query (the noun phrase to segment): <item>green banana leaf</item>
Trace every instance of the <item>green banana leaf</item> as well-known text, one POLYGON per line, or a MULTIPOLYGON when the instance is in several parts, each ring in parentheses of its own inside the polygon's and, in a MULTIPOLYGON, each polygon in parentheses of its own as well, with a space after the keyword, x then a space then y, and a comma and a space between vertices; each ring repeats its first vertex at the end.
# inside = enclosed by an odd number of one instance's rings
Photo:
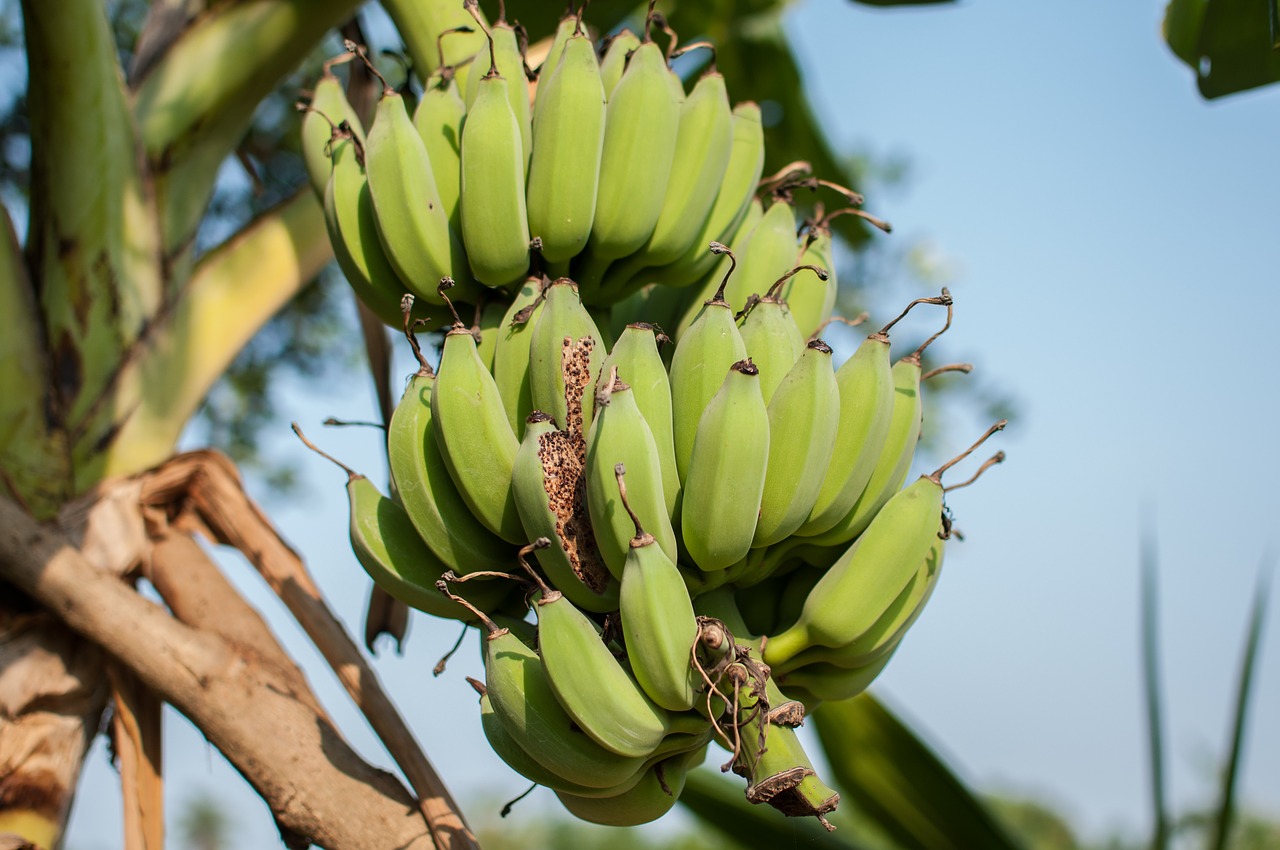
POLYGON ((830 779, 838 791, 905 850, 1022 850, 991 813, 929 747, 872 695, 866 693, 847 701, 822 703, 811 715, 831 767, 830 779))
POLYGON ((1208 100, 1280 81, 1280 2, 1276 0, 1171 0, 1166 9, 1164 36, 1172 52, 1194 71, 1201 95, 1208 100))
POLYGON ((1165 789, 1164 755, 1165 751, 1161 692, 1160 687, 1160 651, 1158 621, 1158 557, 1153 533, 1149 527, 1143 532, 1140 555, 1141 578, 1140 611, 1144 694, 1147 722, 1153 814, 1152 850, 1167 850, 1170 839, 1170 824, 1165 789))

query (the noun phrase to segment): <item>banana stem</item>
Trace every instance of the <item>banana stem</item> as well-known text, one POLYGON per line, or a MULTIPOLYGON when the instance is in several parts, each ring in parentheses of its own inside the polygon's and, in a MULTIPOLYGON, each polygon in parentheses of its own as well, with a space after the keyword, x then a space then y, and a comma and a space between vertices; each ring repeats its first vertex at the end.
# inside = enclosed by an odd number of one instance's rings
POLYGON ((827 281, 829 278, 829 273, 825 268, 810 264, 802 264, 791 269, 774 282, 767 291, 764 298, 776 300, 777 293, 783 283, 802 270, 812 270, 820 281, 827 281))
POLYGON ((505 634, 509 633, 509 629, 500 627, 482 611, 464 598, 451 592, 448 588, 449 583, 458 581, 458 576, 451 570, 445 572, 441 579, 436 582, 437 589, 451 600, 472 612, 482 623, 486 628, 488 640, 492 640, 505 634))
POLYGON ((869 313, 864 311, 853 319, 849 319, 839 316, 834 315, 823 321, 810 336, 810 340, 819 338, 822 332, 832 323, 840 323, 850 327, 855 327, 861 325, 869 319, 869 313))
POLYGON ((939 303, 945 304, 947 311, 946 321, 943 327, 937 332, 926 340, 914 351, 912 356, 919 359, 927 347, 948 330, 951 324, 953 316, 953 303, 948 289, 944 286, 942 289, 939 303))
POLYGON ((953 363, 937 367, 925 373, 921 377, 921 381, 926 381, 937 375, 952 372, 958 372, 968 374, 972 372, 974 368, 973 364, 969 363, 953 363))
MULTIPOLYGON (((996 432, 1003 430, 1008 423, 1008 419, 1001 419, 988 428, 986 432, 966 450, 946 463, 927 477, 938 482, 942 475, 950 468, 966 458, 996 432)), ((1003 453, 1000 453, 1000 460, 1003 460, 1003 453)))
POLYGON ((722 254, 727 255, 730 259, 731 264, 714 295, 712 299, 705 303, 709 304, 714 303, 726 304, 724 297, 724 293, 728 282, 731 276, 736 269, 736 257, 733 252, 725 245, 721 243, 712 241, 709 246, 712 253, 718 255, 722 254))
POLYGON ((976 481, 986 470, 995 465, 1001 463, 1007 458, 1003 451, 999 451, 981 465, 977 471, 970 478, 963 482, 942 488, 944 493, 950 492, 956 489, 968 486, 976 481))
POLYGON ((888 335, 889 330, 900 321, 916 306, 920 304, 930 304, 950 306, 951 301, 948 290, 944 288, 942 296, 916 299, 909 303, 899 315, 882 328, 878 333, 881 335, 888 335))
POLYGON ((306 437, 296 422, 292 422, 291 428, 305 446, 342 469, 349 475, 349 482, 365 477, 332 456, 320 449, 306 437))

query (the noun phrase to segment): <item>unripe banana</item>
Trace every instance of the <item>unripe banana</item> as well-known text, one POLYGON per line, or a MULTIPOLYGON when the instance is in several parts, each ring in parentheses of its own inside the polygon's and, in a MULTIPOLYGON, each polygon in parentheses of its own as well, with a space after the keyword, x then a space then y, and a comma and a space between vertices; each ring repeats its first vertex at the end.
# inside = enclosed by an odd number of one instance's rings
MULTIPOLYGON (((482 49, 472 64, 477 65, 468 76, 464 97, 468 114, 474 111, 482 87, 479 83, 487 76, 493 75, 501 79, 502 85, 491 84, 491 88, 500 89, 506 98, 516 124, 520 140, 519 145, 522 159, 521 172, 522 182, 527 173, 530 154, 532 150, 531 109, 525 72, 524 58, 518 32, 501 17, 485 30, 490 42, 489 62, 485 61, 485 53, 482 49), (490 69, 487 74, 481 72, 486 68, 490 69)), ((468 4, 478 15, 478 5, 473 2, 468 4)), ((477 16, 477 23, 483 26, 483 21, 477 16)))
POLYGON ((626 513, 635 530, 624 562, 620 598, 621 625, 633 673, 647 695, 658 705, 671 711, 683 712, 693 707, 696 691, 701 682, 691 663, 698 627, 684 579, 674 560, 642 525, 628 492, 634 480, 623 479, 627 468, 620 462, 614 471, 619 497, 618 506, 626 513))
POLYGON ((498 629, 495 624, 484 641, 484 656, 488 697, 503 728, 519 747, 546 769, 574 783, 593 788, 611 788, 625 782, 642 768, 644 759, 623 757, 604 749, 577 729, 552 689, 539 655, 506 629, 498 629))
POLYGON ((742 270, 731 280, 724 297, 731 306, 739 309, 745 305, 749 296, 754 293, 764 293, 789 270, 795 267, 800 250, 796 235, 796 221, 794 208, 788 197, 777 197, 767 210, 742 249, 735 249, 742 270))
POLYGON ((496 536, 480 523, 460 495, 442 455, 432 412, 432 396, 436 377, 425 368, 412 378, 393 414, 388 427, 387 449, 391 474, 399 500, 419 534, 435 555, 459 575, 478 570, 502 570, 511 567, 515 552, 513 547, 496 536))
POLYGON ((464 501, 479 521, 494 534, 511 543, 523 543, 525 539, 511 486, 512 468, 519 443, 510 427, 497 386, 477 353, 475 339, 467 328, 456 326, 445 335, 439 371, 431 397, 431 412, 442 457, 464 501))
POLYGON ((529 539, 547 538, 550 545, 536 550, 539 563, 554 585, 579 607, 599 614, 617 609, 619 585, 604 565, 593 536, 584 492, 582 440, 565 431, 557 430, 551 416, 536 410, 528 418, 526 429, 513 465, 512 486, 523 527, 529 539))
POLYGON ((507 81, 493 66, 478 80, 475 100, 469 105, 461 140, 461 230, 471 271, 476 279, 492 287, 506 286, 522 278, 528 270, 530 241, 525 200, 525 164, 519 126, 507 94, 507 81))
POLYGON ((896 641, 886 652, 870 663, 854 668, 848 668, 822 663, 812 664, 781 677, 782 681, 781 687, 799 691, 816 700, 833 702, 851 699, 866 690, 886 667, 900 644, 896 641))
POLYGON ((825 572, 825 568, 803 566, 785 576, 782 592, 778 595, 775 626, 767 633, 774 634, 790 628, 798 619, 809 594, 825 572))
POLYGON ((693 562, 706 573, 726 568, 742 559, 750 549, 760 509, 770 448, 769 416, 760 392, 758 371, 748 359, 733 364, 714 398, 708 404, 699 423, 684 484, 682 518, 682 541, 693 562))
POLYGON ((920 568, 938 536, 943 533, 943 490, 938 473, 922 477, 888 501, 851 549, 827 572, 810 593, 798 621, 790 628, 770 639, 765 648, 765 661, 778 668, 810 646, 839 647, 852 643, 873 627, 920 568))
POLYGON ((494 354, 493 375, 514 433, 523 438, 526 418, 534 409, 530 379, 530 341, 532 329, 542 308, 545 283, 541 278, 533 277, 526 280, 513 298, 500 324, 494 354))
POLYGON ((313 188, 322 201, 331 172, 330 144, 334 129, 346 121, 351 132, 363 146, 365 139, 362 124, 347 99, 342 82, 334 75, 327 62, 322 77, 317 81, 309 106, 304 112, 301 121, 301 148, 305 165, 313 188))
POLYGON ((663 816, 673 807, 683 790, 688 770, 699 765, 705 756, 706 745, 695 750, 664 759, 646 771, 638 783, 632 788, 616 796, 605 798, 587 798, 560 791, 556 795, 568 811, 580 819, 593 823, 611 826, 635 826, 653 821, 663 816))
POLYGON ((593 385, 606 352, 597 326, 580 300, 576 286, 568 279, 560 278, 547 288, 543 306, 530 335, 530 385, 534 407, 551 415, 565 430, 585 435, 590 427, 594 402, 593 385))
POLYGON ((732 364, 746 358, 746 351, 729 305, 723 300, 723 290, 732 273, 732 267, 711 299, 705 302, 700 313, 678 341, 673 354, 670 371, 674 441, 677 465, 682 482, 686 481, 698 426, 704 410, 721 387, 732 364))
POLYGON ((728 243, 737 250, 732 241, 752 205, 756 185, 761 176, 764 159, 764 140, 759 105, 748 101, 737 105, 732 112, 732 141, 725 171, 713 204, 706 216, 696 225, 700 229, 683 255, 663 266, 651 270, 648 277, 667 286, 684 287, 694 283, 710 273, 717 265, 716 258, 705 251, 705 246, 712 241, 728 243))
POLYGON ((808 518, 794 533, 811 536, 822 534, 848 515, 865 488, 882 454, 889 431, 892 412, 895 405, 894 378, 889 359, 890 344, 886 334, 878 333, 868 336, 855 352, 836 373, 840 404, 835 447, 818 496, 808 518))
POLYGON ((713 69, 700 78, 681 107, 672 164, 660 213, 651 235, 638 253, 646 265, 660 266, 677 260, 692 247, 714 204, 728 167, 733 143, 733 118, 723 76, 713 69))
POLYGON ((632 323, 623 328, 601 367, 601 376, 610 375, 616 366, 619 378, 630 385, 635 402, 647 425, 653 438, 661 471, 665 503, 668 517, 674 517, 681 487, 675 455, 672 409, 672 398, 669 377, 658 348, 657 328, 645 323, 632 323))
MULTIPOLYGON (((407 113, 401 95, 387 90, 379 102, 375 119, 368 135, 365 162, 369 188, 378 224, 378 231, 388 258, 407 288, 416 296, 436 306, 444 303, 436 288, 439 279, 463 271, 463 250, 455 235, 451 235, 447 215, 442 203, 426 148, 407 113)), ((471 300, 476 291, 465 276, 458 278, 462 300, 471 300)))
POLYGON ((332 172, 325 190, 324 205, 326 226, 332 248, 341 270, 358 298, 385 323, 395 325, 401 321, 400 298, 406 288, 386 257, 381 243, 363 168, 360 162, 361 151, 358 140, 336 133, 331 144, 332 172))
POLYGON ((436 584, 450 568, 437 558, 425 544, 402 508, 394 501, 382 495, 370 481, 323 452, 308 441, 295 423, 292 428, 308 447, 341 468, 348 475, 347 488, 349 503, 349 537, 357 560, 377 585, 393 597, 410 606, 438 617, 474 622, 483 618, 483 611, 496 609, 508 595, 509 588, 493 582, 477 582, 467 587, 466 600, 472 607, 468 607, 440 593, 436 584))
POLYGON ((628 61, 628 55, 640 47, 641 40, 633 31, 625 28, 609 39, 601 64, 601 72, 602 84, 607 98, 609 98, 621 79, 628 61))
POLYGON ((678 556, 676 538, 667 509, 657 448, 651 432, 636 402, 630 386, 612 375, 603 375, 596 396, 596 414, 587 436, 586 453, 586 493, 593 533, 600 552, 610 572, 620 580, 633 545, 634 524, 618 495, 615 468, 621 464, 629 471, 627 485, 632 509, 669 560, 674 562, 678 556))
POLYGON ((939 537, 933 543, 923 562, 908 583, 872 627, 850 643, 839 647, 816 646, 808 648, 790 660, 775 672, 782 674, 818 663, 849 669, 854 669, 871 664, 893 651, 902 637, 919 616, 936 586, 943 560, 945 541, 939 537))
POLYGON ((492 299, 484 302, 477 310, 475 321, 471 328, 473 335, 477 337, 477 353, 488 371, 493 372, 498 338, 501 330, 501 323, 508 306, 503 300, 492 299))
POLYGON ((894 387, 893 402, 885 441, 866 485, 850 510, 827 530, 810 538, 817 545, 835 545, 855 539, 869 526, 881 509, 901 488, 908 474, 919 439, 922 416, 920 389, 920 362, 918 357, 908 355, 894 364, 891 371, 894 387))
MULTIPOLYGON (((579 14, 571 10, 567 10, 558 23, 552 43, 544 60, 539 69, 539 82, 538 97, 542 96, 542 84, 555 70, 564 51, 565 46, 570 38, 579 33, 587 35, 585 27, 581 23, 581 18, 579 14)), ((535 100, 533 109, 537 110, 537 101, 535 100)), ((597 67, 599 62, 597 57, 597 67)))
POLYGON ((466 106, 458 87, 454 67, 441 65, 427 80, 413 117, 413 122, 426 148, 442 207, 453 233, 460 234, 460 175, 462 127, 466 113, 466 106))
POLYGON ((819 267, 829 271, 825 279, 811 271, 800 272, 785 283, 780 294, 781 299, 788 307, 790 314, 802 337, 807 338, 813 335, 824 321, 832 315, 838 294, 838 284, 832 246, 832 233, 829 227, 821 223, 814 225, 799 258, 799 264, 819 267))
POLYGON ((740 332, 748 354, 761 370, 761 390, 767 404, 771 401, 774 392, 805 349, 805 342, 790 314, 786 304, 777 295, 778 290, 796 275, 807 272, 824 277, 828 276, 825 269, 797 266, 782 276, 764 293, 749 296, 740 325, 740 332))
POLYGON ((564 263, 578 254, 585 246, 591 233, 597 201, 597 188, 605 131, 606 102, 598 62, 591 40, 582 32, 567 39, 559 65, 550 65, 540 84, 533 115, 533 149, 527 189, 527 213, 530 233, 542 239, 541 255, 549 263, 564 263))
POLYGON ((840 396, 829 345, 814 339, 788 373, 768 407, 770 437, 766 478, 752 547, 769 546, 790 536, 807 518, 820 489, 834 450, 839 419, 840 396))
POLYGON ((558 591, 548 589, 543 591, 535 606, 538 620, 538 637, 544 669, 561 704, 582 730, 604 748, 626 757, 649 757, 671 728, 671 719, 667 712, 649 699, 632 676, 613 655, 596 630, 595 624, 558 591))
POLYGON ((728 252, 707 251, 715 261, 711 271, 696 284, 675 292, 684 302, 683 309, 679 309, 675 337, 678 343, 701 313, 703 304, 718 292, 721 300, 725 300, 722 289, 726 284, 726 276, 732 273, 734 263, 719 255, 726 252, 732 257, 745 248, 764 214, 762 203, 758 199, 751 202, 743 219, 733 234, 731 242, 727 243, 728 252))
POLYGON ((655 42, 645 41, 632 54, 622 78, 608 100, 595 215, 589 243, 592 265, 607 265, 609 260, 626 256, 640 248, 651 235, 662 208, 678 130, 680 105, 673 95, 666 58, 655 42))

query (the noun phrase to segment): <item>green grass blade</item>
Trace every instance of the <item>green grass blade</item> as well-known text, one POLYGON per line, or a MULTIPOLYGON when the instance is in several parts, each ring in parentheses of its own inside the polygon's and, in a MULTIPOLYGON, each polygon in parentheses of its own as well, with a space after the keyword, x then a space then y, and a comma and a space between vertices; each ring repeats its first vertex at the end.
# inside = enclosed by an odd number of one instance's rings
POLYGON ((1212 838, 1209 847, 1213 850, 1226 850, 1235 809, 1235 791, 1244 739, 1248 700, 1252 687, 1256 659, 1259 647, 1269 593, 1270 578, 1275 556, 1269 555, 1264 559, 1255 594, 1245 644, 1240 673, 1231 739, 1231 746, 1212 838))
POLYGON ((1160 690, 1160 662, 1158 624, 1158 558, 1153 531, 1148 524, 1142 535, 1140 550, 1141 584, 1140 609, 1144 690, 1149 742, 1153 815, 1154 823, 1151 850, 1167 850, 1169 843, 1169 829, 1164 776, 1164 737, 1160 690))
POLYGON ((822 703, 811 715, 829 762, 837 789, 905 850, 1019 850, 1020 846, 997 821, 992 813, 924 742, 870 694, 866 693, 847 701, 822 703))

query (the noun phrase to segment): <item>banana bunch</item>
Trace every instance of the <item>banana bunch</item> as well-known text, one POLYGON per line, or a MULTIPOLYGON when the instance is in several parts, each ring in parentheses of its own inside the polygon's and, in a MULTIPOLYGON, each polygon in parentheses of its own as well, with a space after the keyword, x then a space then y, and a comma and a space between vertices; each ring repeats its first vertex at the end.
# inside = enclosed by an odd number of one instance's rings
POLYGON ((686 288, 702 280, 715 264, 704 255, 709 241, 731 241, 748 215, 765 158, 759 106, 747 101, 734 106, 713 57, 704 72, 688 84, 671 70, 671 60, 686 51, 711 46, 701 42, 677 49, 673 32, 664 49, 653 38, 653 23, 663 19, 652 10, 641 36, 626 30, 600 45, 590 36, 579 11, 563 19, 547 57, 535 74, 525 64, 523 31, 501 17, 488 24, 474 0, 465 2, 477 25, 446 30, 438 37, 440 64, 425 80, 414 108, 401 93, 386 85, 366 132, 332 67, 354 57, 369 63, 363 48, 348 43, 349 54, 328 63, 305 110, 302 147, 311 182, 325 205, 329 234, 338 263, 357 295, 386 323, 398 327, 400 294, 414 293, 421 316, 442 305, 434 290, 441 276, 455 279, 454 302, 478 306, 515 297, 531 271, 578 280, 585 303, 606 308, 653 283, 686 288), (455 33, 484 31, 488 48, 447 65, 461 39, 455 33))
POLYGON ((933 373, 922 373, 922 352, 952 324, 950 293, 915 300, 837 367, 822 334, 837 300, 830 221, 852 213, 887 231, 889 225, 861 211, 857 194, 812 176, 805 162, 765 177, 759 107, 731 102, 714 65, 689 88, 669 68, 676 46, 654 43, 652 4, 643 35, 623 31, 598 50, 576 14, 562 20, 531 101, 520 33, 500 16, 492 25, 466 0, 488 49, 458 67, 439 63, 411 115, 402 96, 388 87, 366 132, 328 70, 303 121, 304 147, 339 263, 359 296, 385 321, 402 327, 419 362, 387 430, 391 496, 348 469, 352 549, 373 580, 412 607, 479 627, 486 679, 475 682, 485 737, 513 771, 550 788, 577 817, 614 826, 642 823, 664 815, 713 741, 726 749, 751 801, 824 822, 839 797, 818 778, 793 729, 816 704, 859 694, 884 669, 936 586, 951 525, 942 474, 981 443, 930 475, 908 483, 923 416, 922 387, 933 373), (890 330, 920 304, 945 307, 945 325, 916 349, 891 357, 890 330), (428 319, 445 326, 435 369, 424 356, 414 330, 428 319), (836 192, 842 206, 800 203, 816 190, 836 192))

